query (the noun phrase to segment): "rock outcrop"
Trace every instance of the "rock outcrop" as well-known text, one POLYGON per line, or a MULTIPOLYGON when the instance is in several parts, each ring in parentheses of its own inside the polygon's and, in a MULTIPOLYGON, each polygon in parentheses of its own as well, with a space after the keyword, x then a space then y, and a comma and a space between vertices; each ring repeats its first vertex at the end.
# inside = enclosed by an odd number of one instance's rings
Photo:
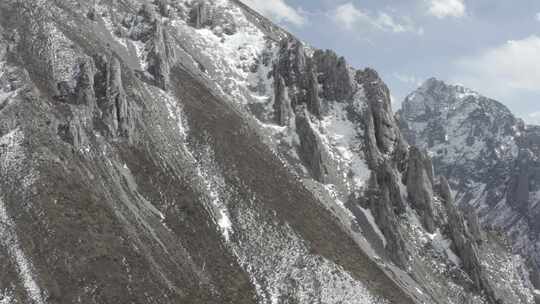
MULTIPOLYGON (((476 241, 479 236, 471 233, 462 213, 455 204, 450 193, 450 187, 446 178, 440 177, 438 188, 444 203, 448 216, 448 226, 455 249, 460 258, 463 263, 463 268, 470 276, 476 288, 484 292, 490 303, 501 303, 502 301, 496 296, 494 287, 490 282, 482 264, 478 247, 476 241)), ((478 229, 477 225, 474 229, 478 229)), ((480 233, 479 229, 476 233, 480 233)))
POLYGON ((387 87, 382 81, 376 71, 370 69, 366 69, 363 71, 357 71, 355 76, 357 81, 358 82, 363 84, 364 93, 366 97, 374 125, 376 142, 377 146, 383 153, 390 153, 399 139, 399 136, 396 131, 394 119, 391 108, 390 94, 387 87))
POLYGON ((532 303, 529 280, 520 276, 523 262, 499 246, 473 219, 466 221, 448 198, 450 190, 434 191, 430 159, 403 140, 392 112, 389 89, 373 69, 356 70, 332 52, 313 49, 236 0, 204 1, 130 1, 49 1, 0 1, 0 258, 0 303, 139 303, 143 304, 200 303, 268 304, 277 303, 398 303, 402 304, 431 303, 532 303))
POLYGON ((432 200, 434 195, 432 191, 433 186, 432 181, 432 174, 428 173, 433 171, 428 156, 420 152, 417 148, 413 146, 409 150, 409 159, 406 176, 406 182, 409 201, 411 202, 413 208, 419 212, 424 226, 428 232, 433 233, 435 230, 435 217, 432 200))
POLYGON ((134 121, 135 114, 133 109, 129 104, 128 98, 124 90, 122 78, 122 67, 120 62, 117 57, 113 56, 100 55, 95 58, 97 70, 94 81, 97 103, 101 113, 101 120, 108 130, 110 136, 120 136, 128 138, 133 135, 134 121))
POLYGON ((327 167, 329 159, 321 138, 319 137, 311 123, 310 119, 310 115, 305 107, 299 106, 297 110, 295 118, 297 133, 300 139, 299 155, 310 172, 314 179, 322 183, 329 182, 327 177, 329 173, 327 167))
POLYGON ((313 55, 313 59, 317 68, 317 73, 319 76, 316 81, 322 85, 322 97, 327 100, 340 102, 338 101, 348 100, 352 97, 353 91, 352 80, 345 60, 343 57, 339 57, 332 51, 328 50, 324 51, 320 50, 316 50, 313 55))
POLYGON ((533 273, 531 277, 536 277, 537 265, 540 257, 537 253, 538 225, 535 224, 540 213, 538 207, 539 173, 538 127, 526 125, 518 119, 502 104, 461 86, 449 85, 435 79, 429 79, 421 87, 406 98, 399 113, 400 127, 407 141, 424 149, 433 157, 434 168, 437 173, 447 176, 452 186, 456 191, 456 203, 474 217, 466 220, 472 226, 471 230, 478 242, 485 237, 479 236, 475 226, 484 226, 504 231, 513 245, 514 252, 521 254, 530 261, 530 269, 533 273), (479 218, 478 222, 471 213, 476 213, 479 218))
MULTIPOLYGON (((306 105, 310 113, 317 116, 321 116, 321 103, 319 96, 318 84, 312 59, 306 55, 304 46, 301 42, 295 39, 284 39, 280 45, 279 55, 278 60, 274 67, 275 76, 280 75, 283 79, 285 84, 288 89, 290 102, 293 108, 299 105, 306 105)), ((276 98, 276 107, 280 109, 282 100, 276 98)), ((280 78, 273 78, 279 82, 280 78)))

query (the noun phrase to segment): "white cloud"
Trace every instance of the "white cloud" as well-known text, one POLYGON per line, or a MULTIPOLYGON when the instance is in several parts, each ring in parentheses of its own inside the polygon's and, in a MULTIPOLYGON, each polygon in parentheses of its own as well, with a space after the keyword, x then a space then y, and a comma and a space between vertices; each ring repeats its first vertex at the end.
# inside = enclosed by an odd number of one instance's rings
POLYGON ((528 118, 527 121, 529 122, 533 122, 537 124, 540 124, 540 112, 532 112, 534 113, 530 113, 527 118, 528 118))
POLYGON ((407 84, 416 85, 414 86, 419 86, 422 84, 423 80, 413 75, 409 75, 395 72, 392 76, 401 82, 407 84))
POLYGON ((509 41, 503 45, 489 49, 476 56, 460 59, 457 63, 458 68, 465 79, 479 86, 479 89, 499 91, 500 93, 504 90, 525 90, 533 92, 540 92, 540 37, 533 35, 521 40, 509 41))
POLYGON ((537 16, 535 16, 537 21, 540 21, 540 12, 535 15, 537 16))
POLYGON ((428 12, 429 14, 441 19, 448 17, 455 17, 457 18, 465 16, 466 8, 464 1, 465 0, 427 0, 429 5, 428 12))
POLYGON ((379 12, 374 15, 361 9, 356 7, 353 3, 349 2, 338 6, 332 13, 331 16, 336 23, 349 30, 359 26, 363 26, 367 25, 378 30, 395 33, 412 32, 422 35, 424 31, 415 27, 411 20, 403 20, 403 22, 396 21, 396 18, 384 12, 379 12))
POLYGON ((243 0, 243 3, 254 9, 260 13, 279 22, 285 21, 298 26, 304 25, 306 21, 305 17, 296 9, 290 6, 283 0, 243 0))

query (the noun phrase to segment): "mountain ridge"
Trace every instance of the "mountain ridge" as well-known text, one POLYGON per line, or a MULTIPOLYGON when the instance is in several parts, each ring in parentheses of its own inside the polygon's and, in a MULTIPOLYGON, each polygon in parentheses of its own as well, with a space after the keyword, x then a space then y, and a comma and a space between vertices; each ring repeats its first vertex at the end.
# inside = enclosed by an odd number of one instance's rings
POLYGON ((397 114, 402 122, 401 127, 408 140, 428 150, 433 157, 436 171, 449 177, 456 189, 457 202, 462 206, 474 209, 479 215, 484 224, 502 230, 508 234, 515 251, 520 253, 529 259, 529 267, 533 270, 531 275, 536 284, 538 273, 536 249, 535 241, 538 237, 535 220, 538 214, 534 206, 538 199, 535 195, 537 158, 538 152, 538 128, 533 125, 528 125, 512 114, 508 108, 499 102, 482 96, 476 93, 464 98, 458 95, 465 91, 474 92, 459 86, 448 85, 436 80, 431 80, 407 97, 404 101, 405 105, 397 114), (475 150, 460 149, 462 142, 476 146, 475 150), (443 103, 454 107, 447 112, 437 110, 443 103))
POLYGON ((430 158, 404 141, 391 109, 389 89, 373 69, 355 70, 335 53, 312 48, 233 1, 99 1, 94 5, 78 0, 63 1, 0 2, 0 106, 0 251, 1 257, 0 300, 11 303, 282 303, 533 303, 530 282, 521 273, 522 261, 507 252, 489 232, 483 234, 474 219, 467 222, 454 206, 447 182, 434 176, 430 158))

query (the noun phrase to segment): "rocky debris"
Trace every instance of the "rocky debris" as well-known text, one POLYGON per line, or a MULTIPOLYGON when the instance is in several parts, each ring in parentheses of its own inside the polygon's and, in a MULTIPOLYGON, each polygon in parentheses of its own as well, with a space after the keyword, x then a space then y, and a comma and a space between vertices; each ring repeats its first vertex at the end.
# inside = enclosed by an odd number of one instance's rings
POLYGON ((431 233, 435 232, 435 216, 433 208, 432 175, 432 169, 429 158, 426 154, 419 151, 417 147, 411 146, 409 150, 409 160, 407 168, 406 179, 408 198, 413 208, 418 212, 427 231, 431 233))

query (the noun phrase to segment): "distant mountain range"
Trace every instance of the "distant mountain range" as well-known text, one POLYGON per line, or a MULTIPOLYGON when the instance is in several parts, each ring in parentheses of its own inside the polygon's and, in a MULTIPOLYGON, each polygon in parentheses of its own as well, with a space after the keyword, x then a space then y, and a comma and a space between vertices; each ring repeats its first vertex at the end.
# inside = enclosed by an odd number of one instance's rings
POLYGON ((540 283, 538 275, 538 266, 540 262, 539 240, 540 198, 540 127, 526 124, 515 116, 502 104, 461 86, 449 85, 435 79, 429 79, 421 87, 406 98, 399 113, 400 127, 407 141, 427 151, 433 160, 435 171, 448 177, 451 185, 454 190, 457 203, 467 211, 468 207, 479 214, 483 224, 506 232, 515 251, 529 257, 528 264, 534 271, 533 279, 536 284, 540 283))

